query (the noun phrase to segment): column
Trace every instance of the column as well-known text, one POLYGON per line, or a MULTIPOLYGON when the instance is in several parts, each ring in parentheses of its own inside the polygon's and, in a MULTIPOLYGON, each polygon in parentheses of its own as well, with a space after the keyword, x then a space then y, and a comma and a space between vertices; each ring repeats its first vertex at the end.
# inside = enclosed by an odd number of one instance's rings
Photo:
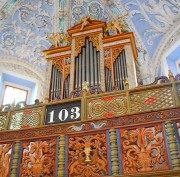
POLYGON ((168 144, 170 153, 171 159, 173 170, 180 170, 180 159, 178 155, 179 154, 178 149, 178 147, 175 136, 175 133, 172 121, 167 121, 169 122, 165 122, 166 128, 166 133, 168 137, 167 140, 168 138, 168 144))
POLYGON ((109 130, 110 132, 110 141, 111 155, 112 171, 112 175, 119 175, 119 168, 118 153, 117 138, 116 134, 116 130, 115 129, 111 129, 109 130))
POLYGON ((64 177, 65 165, 65 135, 61 135, 60 137, 59 146, 58 161, 58 177, 64 177))
POLYGON ((16 141, 18 142, 15 142, 14 151, 12 162, 11 168, 10 177, 15 177, 19 175, 17 174, 18 172, 18 169, 21 167, 18 167, 19 152, 20 148, 20 141, 16 141))

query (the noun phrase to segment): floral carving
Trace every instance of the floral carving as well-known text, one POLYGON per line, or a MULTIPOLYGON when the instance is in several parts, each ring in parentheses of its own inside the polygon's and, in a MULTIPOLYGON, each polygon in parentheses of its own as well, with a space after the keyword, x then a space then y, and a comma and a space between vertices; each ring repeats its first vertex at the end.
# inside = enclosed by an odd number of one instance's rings
POLYGON ((120 46, 122 47, 117 47, 113 49, 112 54, 112 61, 114 62, 117 58, 124 48, 125 47, 120 46))
POLYGON ((23 146, 23 154, 21 166, 20 171, 20 177, 33 176, 41 177, 39 176, 50 177, 54 177, 55 173, 55 158, 56 144, 56 140, 54 139, 50 140, 42 141, 28 142, 24 142, 22 146, 23 146))
POLYGON ((79 52, 80 54, 81 48, 81 47, 85 46, 85 37, 80 37, 82 38, 76 38, 75 41, 75 57, 78 56, 79 52))
POLYGON ((57 70, 58 68, 58 72, 59 70, 62 74, 64 62, 64 58, 61 58, 57 60, 53 60, 53 64, 56 68, 57 70))
POLYGON ((122 145, 122 153, 123 169, 123 173, 126 174, 133 173, 150 171, 167 169, 169 168, 168 163, 167 156, 165 151, 165 147, 164 138, 162 134, 162 127, 161 125, 157 125, 157 126, 149 128, 140 128, 133 130, 125 130, 121 131, 122 145))
POLYGON ((68 160, 69 164, 68 165, 68 169, 69 177, 92 177, 96 176, 103 175, 103 176, 108 174, 108 168, 107 170, 108 165, 107 158, 106 139, 106 135, 103 133, 100 134, 84 136, 69 137, 69 147, 68 156, 69 154, 68 160))
POLYGON ((0 147, 0 177, 8 177, 9 172, 10 168, 10 159, 11 153, 10 148, 11 150, 12 146, 11 144, 1 144, 0 147))
POLYGON ((97 33, 96 35, 94 34, 89 36, 89 41, 91 41, 96 48, 98 52, 99 51, 100 51, 99 36, 97 33))

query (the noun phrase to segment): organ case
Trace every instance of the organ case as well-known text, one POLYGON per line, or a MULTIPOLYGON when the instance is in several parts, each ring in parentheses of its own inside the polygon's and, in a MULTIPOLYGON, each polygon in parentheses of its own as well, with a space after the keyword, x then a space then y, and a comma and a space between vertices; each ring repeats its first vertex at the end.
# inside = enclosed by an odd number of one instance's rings
POLYGON ((137 52, 134 37, 132 32, 123 33, 105 37, 105 33, 106 23, 101 21, 93 20, 85 26, 82 26, 82 24, 78 24, 68 30, 68 32, 71 38, 71 46, 67 46, 65 47, 61 46, 44 51, 45 55, 48 60, 52 61, 52 68, 51 83, 49 95, 51 101, 58 98, 63 99, 68 97, 71 91, 76 90, 82 90, 82 85, 85 80, 88 87, 100 87, 102 91, 124 90, 125 86, 124 85, 126 78, 128 78, 130 84, 130 88, 133 88, 137 86, 136 72, 135 67, 135 61, 137 57, 137 52))

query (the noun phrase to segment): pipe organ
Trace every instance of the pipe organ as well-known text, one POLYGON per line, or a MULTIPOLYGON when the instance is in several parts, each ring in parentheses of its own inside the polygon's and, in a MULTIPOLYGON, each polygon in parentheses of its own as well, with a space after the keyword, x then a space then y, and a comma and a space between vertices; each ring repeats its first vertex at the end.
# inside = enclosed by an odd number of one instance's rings
POLYGON ((111 36, 107 36, 104 32, 106 27, 106 23, 100 21, 94 20, 84 26, 81 24, 76 25, 67 31, 71 37, 70 46, 61 46, 43 51, 47 59, 52 62, 52 69, 50 89, 49 95, 50 101, 58 99, 63 99, 68 98, 71 92, 75 90, 83 90, 82 86, 85 80, 89 88, 97 87, 102 89, 102 91, 110 92, 114 90, 125 90, 125 82, 126 78, 131 82, 130 88, 137 86, 135 66, 134 62, 137 57, 137 52, 135 44, 134 37, 132 32, 128 32, 123 34, 118 34, 111 36))

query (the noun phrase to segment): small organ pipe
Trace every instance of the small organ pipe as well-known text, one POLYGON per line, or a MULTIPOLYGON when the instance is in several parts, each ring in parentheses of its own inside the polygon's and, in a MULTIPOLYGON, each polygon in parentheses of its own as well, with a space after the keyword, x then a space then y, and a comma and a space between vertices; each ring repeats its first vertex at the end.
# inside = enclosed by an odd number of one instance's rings
MULTIPOLYGON (((82 83, 84 82, 86 77, 85 72, 85 48, 83 48, 82 51, 82 83)), ((81 86, 80 88, 82 88, 82 84, 81 86)))
POLYGON ((79 80, 78 78, 79 82, 78 88, 81 88, 82 84, 82 55, 80 53, 79 60, 79 67, 77 71, 79 72, 79 80))
POLYGON ((96 53, 96 49, 94 47, 93 51, 94 57, 94 67, 95 65, 94 70, 94 75, 95 81, 94 86, 96 86, 98 82, 98 73, 97 72, 98 68, 97 70, 98 66, 97 67, 98 62, 96 53))
POLYGON ((79 66, 79 58, 77 58, 75 59, 76 63, 75 61, 76 65, 76 73, 75 84, 75 88, 78 88, 79 80, 78 74, 79 74, 78 70, 79 66))
POLYGON ((97 68, 98 76, 98 85, 100 85, 100 53, 98 51, 97 55, 98 63, 98 70, 97 68))
POLYGON ((94 70, 93 57, 93 45, 91 41, 90 43, 90 85, 94 85, 93 86, 95 85, 93 74, 94 76, 93 68, 94 70))
POLYGON ((86 50, 85 55, 85 61, 86 65, 85 66, 86 70, 85 68, 86 76, 86 82, 90 84, 90 73, 89 75, 90 70, 89 69, 90 65, 89 52, 89 41, 90 40, 86 39, 86 43, 85 52, 86 50))

